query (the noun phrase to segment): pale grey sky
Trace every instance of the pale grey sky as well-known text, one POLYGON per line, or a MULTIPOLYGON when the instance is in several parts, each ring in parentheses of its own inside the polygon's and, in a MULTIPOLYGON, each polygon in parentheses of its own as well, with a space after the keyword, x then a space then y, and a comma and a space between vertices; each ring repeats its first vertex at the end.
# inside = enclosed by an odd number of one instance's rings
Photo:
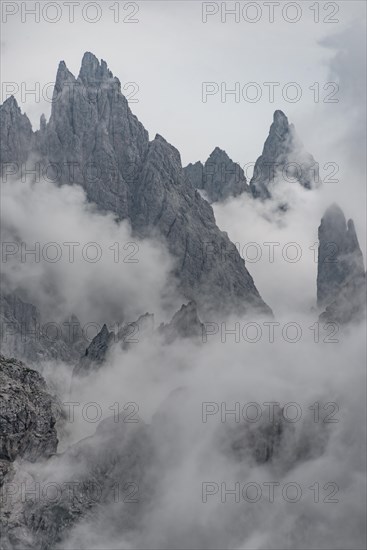
MULTIPOLYGON (((110 68, 123 84, 134 81, 139 87, 132 109, 148 130, 151 138, 158 132, 181 151, 183 164, 200 159, 204 161, 216 145, 224 148, 233 159, 241 163, 254 162, 260 153, 275 109, 281 108, 294 123, 307 148, 316 158, 330 155, 319 147, 320 134, 314 128, 322 120, 342 120, 347 111, 341 88, 334 96, 340 103, 323 103, 334 87, 323 90, 325 83, 331 81, 330 68, 338 49, 344 50, 348 48, 343 39, 334 38, 365 20, 366 4, 361 1, 319 2, 318 14, 312 2, 263 2, 228 2, 210 2, 190 1, 165 1, 115 2, 107 0, 100 2, 75 1, 74 22, 70 22, 70 7, 67 2, 39 2, 40 22, 28 10, 33 10, 36 2, 2 2, 2 82, 14 84, 19 91, 15 94, 22 109, 26 111, 34 127, 38 127, 40 114, 44 111, 48 119, 51 105, 41 96, 52 93, 46 84, 54 81, 58 64, 63 58, 71 72, 78 74, 82 53, 89 51, 106 60, 110 68), (296 102, 287 101, 282 96, 283 86, 296 81, 303 96, 296 102), (215 82, 219 92, 202 101, 202 82, 215 82), (237 84, 244 93, 238 102, 229 94, 222 103, 220 89, 234 89, 237 84), (35 87, 37 82, 41 92, 37 100, 30 94, 24 97, 24 91, 35 87), (269 86, 265 82, 280 82, 274 90, 274 102, 269 101, 269 86), (239 21, 223 11, 232 9, 238 4, 239 21), (216 12, 203 23, 203 10, 216 12), (262 95, 257 102, 249 102, 255 92, 262 95), (314 103, 316 87, 320 92, 320 102, 314 103), (245 86, 250 82, 257 82, 257 88, 245 86), (84 19, 100 18, 94 24, 84 19), (139 21, 135 23, 123 21, 124 18, 139 21), (274 22, 270 22, 272 8, 274 22)), ((362 68, 357 63, 349 68, 351 78, 361 78, 362 68)), ((2 97, 12 87, 3 83, 2 97)), ((288 90, 290 99, 297 90, 291 86, 288 90)), ((130 86, 125 93, 131 93, 135 90, 130 86)), ((363 48, 363 40, 356 45, 363 48)))

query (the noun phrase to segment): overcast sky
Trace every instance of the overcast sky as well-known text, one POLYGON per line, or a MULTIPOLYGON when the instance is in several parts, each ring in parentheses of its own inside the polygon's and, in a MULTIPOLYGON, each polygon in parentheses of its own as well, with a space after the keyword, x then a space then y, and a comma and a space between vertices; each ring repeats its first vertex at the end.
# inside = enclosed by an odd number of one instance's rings
MULTIPOLYGON (((2 2, 2 66, 3 94, 11 89, 10 82, 20 89, 15 96, 37 129, 42 111, 49 117, 51 105, 42 95, 52 94, 47 84, 54 81, 58 63, 63 59, 74 74, 78 73, 83 52, 89 51, 106 60, 110 68, 123 84, 134 82, 139 88, 130 107, 148 129, 151 139, 158 132, 179 149, 184 164, 200 159, 204 161, 216 145, 224 148, 233 159, 241 163, 254 162, 260 153, 276 108, 282 109, 294 123, 308 150, 317 157, 321 135, 315 129, 320 118, 335 119, 345 113, 342 89, 332 95, 333 87, 323 90, 324 83, 332 81, 330 74, 331 64, 340 49, 348 48, 348 44, 338 38, 353 27, 352 36, 359 35, 357 28, 365 18, 365 3, 361 1, 319 2, 319 13, 315 12, 314 2, 275 2, 273 17, 266 2, 236 2, 241 9, 238 23, 233 15, 222 13, 221 3, 209 2, 206 7, 199 1, 167 1, 107 2, 75 2, 74 22, 70 22, 70 7, 64 2, 40 2, 40 21, 36 23, 34 15, 26 13, 25 8, 34 9, 35 2, 2 2), (215 82, 219 89, 217 93, 202 101, 203 82, 215 82), (239 103, 232 94, 221 100, 221 86, 233 89, 238 81, 241 92, 239 103), (283 98, 282 88, 290 82, 296 82, 300 88, 286 87, 290 99, 302 92, 299 101, 292 102, 283 98), (35 86, 36 81, 42 92, 35 102, 35 96, 22 97, 21 91, 35 86), (264 82, 280 82, 274 90, 274 102, 269 101, 269 86, 264 86, 264 82), (219 11, 207 17, 207 23, 202 22, 204 11, 219 11), (317 86, 320 91, 320 102, 314 102, 317 86), (340 102, 324 103, 327 96, 340 102), (250 101, 256 93, 260 95, 257 102, 250 101), (257 82, 257 87, 245 87, 250 82, 257 82), (96 23, 85 21, 98 18, 96 23), (138 21, 133 24, 123 19, 138 21)), ((349 69, 351 78, 363 78, 363 54, 349 69)), ((222 3, 228 10, 234 8, 235 2, 222 3)), ((129 95, 137 89, 131 86, 124 91, 129 95)), ((363 38, 358 41, 357 48, 363 51, 363 38)))

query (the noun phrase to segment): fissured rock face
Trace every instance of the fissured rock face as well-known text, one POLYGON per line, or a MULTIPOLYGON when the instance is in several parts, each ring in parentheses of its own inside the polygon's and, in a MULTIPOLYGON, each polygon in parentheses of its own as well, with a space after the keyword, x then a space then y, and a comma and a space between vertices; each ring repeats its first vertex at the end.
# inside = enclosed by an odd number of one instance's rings
POLYGON ((41 361, 55 359, 69 362, 77 360, 87 347, 88 343, 82 331, 80 321, 73 315, 61 324, 61 332, 51 337, 44 328, 47 324, 42 323, 40 312, 34 305, 21 299, 17 293, 13 292, 8 293, 0 292, 0 333, 2 353, 8 357, 16 357, 25 361, 31 366, 41 361))
POLYGON ((9 174, 16 172, 13 167, 5 165, 11 163, 21 163, 25 161, 31 150, 33 142, 33 133, 31 124, 27 116, 22 113, 14 97, 10 96, 0 107, 0 141, 1 145, 0 152, 0 161, 2 165, 2 170, 9 174))
POLYGON ((1 389, 0 412, 0 459, 11 462, 18 458, 23 458, 31 462, 44 458, 48 458, 56 452, 58 442, 55 425, 56 421, 54 414, 54 400, 48 392, 44 378, 37 372, 28 368, 22 363, 13 359, 7 359, 0 355, 0 385, 1 389))
POLYGON ((317 292, 317 302, 319 307, 323 307, 328 305, 336 299, 341 287, 352 279, 363 276, 364 274, 363 257, 358 241, 353 221, 351 219, 347 222, 343 212, 335 203, 326 210, 318 230, 319 244, 318 257, 317 292))
POLYGON ((207 160, 204 165, 199 161, 184 168, 185 175, 195 188, 204 191, 207 199, 211 203, 224 201, 230 197, 236 197, 242 193, 250 191, 243 170, 240 165, 232 161, 224 150, 216 147, 207 160))
POLYGON ((278 177, 291 181, 297 182, 305 188, 310 189, 315 187, 319 184, 317 164, 312 156, 306 152, 302 143, 299 139, 295 131, 293 124, 289 124, 288 119, 282 111, 278 110, 274 112, 273 122, 270 128, 269 134, 265 142, 262 154, 257 160, 254 169, 254 174, 251 180, 250 185, 252 193, 255 198, 266 199, 272 197, 272 189, 276 183, 278 177))
POLYGON ((321 221, 318 232, 319 239, 317 285, 317 303, 320 308, 326 308, 325 312, 319 317, 323 320, 343 324, 360 319, 365 313, 366 296, 365 298, 366 278, 364 269, 363 256, 359 244, 353 220, 346 221, 343 211, 334 203, 326 211, 321 221))
MULTIPOLYGON (((51 116, 47 125, 43 117, 40 130, 31 136, 28 124, 18 124, 13 127, 14 136, 4 144, 4 158, 15 162, 26 156, 28 164, 33 161, 25 144, 34 141, 33 150, 41 161, 49 166, 48 177, 54 179, 60 184, 79 184, 85 189, 88 199, 104 211, 111 211, 120 219, 128 219, 134 231, 141 236, 156 234, 163 238, 176 261, 175 275, 178 279, 180 290, 187 299, 196 301, 198 308, 223 312, 223 310, 271 314, 271 310, 263 301, 242 259, 229 239, 216 225, 212 208, 193 187, 184 175, 179 152, 162 137, 158 135, 150 142, 145 128, 132 113, 126 99, 121 93, 121 82, 109 71, 105 62, 100 62, 92 53, 85 53, 78 78, 73 76, 62 61, 59 66, 55 85, 51 116), (223 251, 231 251, 223 262, 223 251)), ((3 127, 9 122, 8 106, 1 111, 3 127)))

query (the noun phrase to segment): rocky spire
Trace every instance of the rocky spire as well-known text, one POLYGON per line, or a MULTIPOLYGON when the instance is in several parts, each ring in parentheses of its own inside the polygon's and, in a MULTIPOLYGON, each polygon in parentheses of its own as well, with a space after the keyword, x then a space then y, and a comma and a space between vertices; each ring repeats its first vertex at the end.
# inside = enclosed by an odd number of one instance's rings
POLYGON ((78 363, 74 368, 73 373, 74 376, 86 376, 98 370, 105 360, 110 345, 114 340, 114 333, 109 331, 105 323, 99 333, 95 336, 78 363))
POLYGON ((230 197, 235 197, 244 192, 249 192, 249 188, 243 171, 239 164, 233 162, 229 157, 226 152, 218 147, 216 147, 211 154, 204 165, 199 161, 184 168, 184 173, 187 178, 194 187, 204 191, 208 200, 210 203, 222 201, 230 197))
POLYGON ((105 61, 102 59, 100 64, 99 60, 95 56, 95 55, 89 52, 86 52, 83 57, 79 74, 79 79, 86 85, 100 85, 102 82, 114 77, 113 76, 112 72, 109 70, 105 61))
POLYGON ((159 326, 159 331, 164 337, 166 342, 169 343, 173 342, 177 338, 189 338, 202 339, 203 336, 204 326, 201 322, 198 315, 196 303, 194 302, 190 302, 186 305, 182 305, 181 309, 175 313, 175 314, 169 324, 159 326))
POLYGON ((0 154, 0 163, 15 163, 19 164, 25 162, 32 147, 33 139, 33 133, 31 124, 27 116, 23 114, 14 96, 10 96, 0 107, 0 141, 1 145, 0 154))
POLYGON ((59 98, 54 95, 62 92, 64 87, 66 83, 75 83, 76 80, 73 74, 69 70, 66 65, 64 61, 60 61, 56 75, 53 102, 54 104, 59 98))
POLYGON ((336 318, 340 321, 344 318, 349 320, 351 316, 350 308, 356 309, 358 303, 362 306, 365 299, 361 297, 360 292, 365 280, 363 257, 358 241, 354 224, 350 218, 347 223, 344 214, 338 205, 333 204, 326 211, 321 221, 318 231, 319 240, 318 259, 317 288, 317 303, 320 308, 327 308, 329 313, 323 317, 336 318))
POLYGON ((266 199, 272 197, 272 189, 278 177, 282 177, 289 181, 296 181, 306 189, 314 188, 318 183, 318 174, 317 165, 312 155, 306 152, 295 131, 293 124, 289 124, 287 117, 281 110, 274 111, 273 122, 270 128, 269 134, 265 142, 262 154, 257 160, 254 169, 254 174, 251 180, 250 185, 252 193, 255 198, 266 199))
MULTIPOLYGON (((183 295, 189 300, 196 300, 198 307, 222 312, 231 311, 271 313, 270 308, 263 302, 239 252, 233 251, 223 263, 223 249, 232 251, 234 247, 226 235, 217 227, 212 209, 187 180, 184 175, 179 152, 162 137, 158 135, 150 143, 147 131, 130 110, 127 100, 122 94, 119 80, 113 76, 104 62, 100 63, 92 54, 86 53, 83 58, 79 78, 75 79, 62 61, 59 65, 54 93, 58 100, 53 101, 51 116, 37 151, 45 161, 57 167, 55 178, 61 184, 79 184, 85 189, 88 199, 104 211, 111 211, 119 220, 128 219, 135 233, 141 236, 160 235, 166 242, 169 250, 176 259, 176 274, 183 295)), ((20 148, 25 156, 27 152, 25 144, 20 148)), ((224 157, 219 149, 215 154, 224 157)))
POLYGON ((119 344, 121 348, 125 350, 129 348, 132 344, 136 344, 152 333, 154 329, 154 315, 147 313, 138 317, 137 321, 130 323, 124 323, 120 330, 116 334, 112 331, 109 331, 105 323, 99 333, 95 336, 78 363, 74 368, 72 375, 82 377, 98 371, 105 361, 108 353, 114 344, 119 344))

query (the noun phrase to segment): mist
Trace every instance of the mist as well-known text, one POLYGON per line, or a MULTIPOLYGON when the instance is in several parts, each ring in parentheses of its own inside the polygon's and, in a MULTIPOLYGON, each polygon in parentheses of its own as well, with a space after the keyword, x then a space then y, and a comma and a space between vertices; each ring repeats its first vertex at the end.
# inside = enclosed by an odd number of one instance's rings
POLYGON ((78 186, 58 186, 45 179, 32 183, 28 177, 27 181, 9 181, 3 184, 2 198, 3 271, 7 292, 16 291, 39 308, 44 320, 59 323, 72 314, 76 314, 82 323, 117 323, 123 321, 135 321, 136 317, 148 311, 160 313, 162 305, 174 297, 174 283, 170 274, 175 262, 169 255, 163 242, 153 238, 142 241, 132 234, 128 221, 119 221, 110 213, 100 213, 94 204, 88 202, 82 188, 78 186))
MULTIPOLYGON (((97 422, 114 416, 117 433, 148 426, 153 452, 146 457, 148 468, 143 480, 130 470, 126 472, 128 479, 139 486, 138 503, 115 502, 99 505, 91 520, 85 519, 78 523, 60 544, 59 548, 220 548, 269 549, 288 548, 363 548, 364 533, 365 489, 364 479, 365 413, 365 352, 363 340, 366 325, 354 326, 348 333, 340 332, 331 339, 323 331, 318 342, 313 331, 306 328, 315 322, 312 315, 296 316, 303 335, 297 342, 288 341, 280 331, 290 319, 277 318, 280 325, 271 342, 266 327, 262 325, 262 338, 255 343, 234 334, 219 332, 200 344, 180 339, 168 346, 157 336, 135 343, 128 352, 114 345, 101 371, 87 379, 73 380, 71 393, 67 383, 59 393, 63 403, 75 403, 72 418, 69 414, 59 446, 61 454, 72 444, 91 436, 94 448, 110 454, 117 443, 108 438, 109 444, 96 433, 95 406, 101 412, 97 422), (280 447, 270 462, 259 463, 245 445, 250 441, 261 449, 261 430, 269 424, 271 411, 277 412, 285 407, 288 412, 280 447), (137 506, 139 511, 130 529, 121 519, 136 512, 137 506), (234 441, 244 444, 240 455, 235 452, 234 441), (253 487, 261 487, 261 496, 256 500, 253 487), (249 483, 248 497, 243 497, 242 490, 249 483), (287 483, 292 485, 284 497, 282 490, 287 483), (274 483, 274 495, 269 494, 269 483, 274 483), (117 421, 115 415, 117 403, 121 414, 117 421), (315 483, 320 491, 316 499, 315 483)), ((87 458, 71 467, 67 453, 40 473, 34 465, 29 471, 42 483, 56 481, 61 484, 81 476, 80 469, 89 469, 87 458)), ((234 322, 240 323, 241 331, 249 319, 227 319, 225 329, 233 330, 234 322)))
MULTIPOLYGON (((366 321, 356 321, 345 326, 320 320, 316 299, 318 228, 324 212, 333 203, 339 204, 347 219, 353 218, 362 251, 366 248, 364 132, 365 102, 365 70, 363 66, 364 22, 349 24, 329 35, 307 22, 306 30, 312 28, 312 56, 318 75, 338 83, 343 96, 337 105, 294 105, 285 113, 320 166, 320 185, 310 191, 276 173, 271 200, 259 201, 248 193, 212 205, 217 225, 235 244, 264 301, 273 309, 273 318, 219 313, 213 318, 198 310, 203 331, 191 338, 176 334, 172 342, 165 339, 162 327, 187 300, 177 291, 177 261, 157 234, 145 240, 134 235, 128 220, 121 221, 89 202, 81 186, 14 180, 2 182, 3 291, 17 294, 39 308, 43 320, 60 323, 74 313, 83 325, 90 323, 114 329, 115 323, 132 322, 146 312, 154 314, 154 328, 125 347, 116 337, 108 347, 106 358, 86 376, 75 375, 76 361, 46 360, 33 365, 43 376, 54 399, 58 442, 57 452, 49 459, 32 463, 17 458, 10 486, 29 488, 29 501, 8 498, 5 509, 10 516, 46 518, 53 525, 62 524, 55 550, 171 549, 298 550, 364 549, 366 544, 366 321), (31 491, 37 485, 58 491, 55 500, 45 491, 35 497, 31 491), (324 173, 326 163, 337 163, 334 181, 324 173), (76 485, 70 506, 69 483, 76 485), (91 485, 98 489, 96 497, 88 493, 91 485)), ((184 163, 204 160, 215 145, 229 147, 228 156, 241 163, 260 154, 275 105, 246 105, 252 116, 243 122, 234 106, 194 104, 190 85, 175 79, 175 85, 192 99, 183 110, 185 121, 173 116, 186 97, 174 95, 155 110, 161 91, 157 86, 148 102, 146 91, 136 112, 148 117, 150 131, 165 117, 161 132, 183 151, 184 163)), ((297 29, 283 24, 292 40, 291 68, 282 60, 274 72, 304 67, 296 49, 297 29)), ((147 28, 150 16, 161 31, 172 19, 171 6, 160 16, 153 15, 148 1, 142 28, 147 28)), ((224 61, 228 53, 228 79, 237 78, 239 47, 233 55, 217 41, 224 61)), ((203 77, 202 67, 217 60, 206 43, 199 67, 192 70, 198 85, 203 77)), ((261 67, 269 61, 270 41, 262 45, 261 63, 249 62, 253 72, 265 80, 261 67)), ((199 16, 192 44, 200 51, 202 24, 199 16)), ((239 34, 231 35, 231 25, 223 31, 223 40, 238 46, 239 34)), ((131 66, 132 78, 143 79, 143 69, 131 66)), ((52 65, 59 50, 53 43, 48 56, 52 65)), ((28 548, 37 547, 31 535, 25 528, 28 548)), ((165 53, 181 74, 172 49, 165 53)), ((150 57, 146 80, 156 72, 150 57)), ((219 18, 205 34, 222 28, 219 18)), ((35 121, 43 104, 30 109, 35 121)), ((118 49, 114 48, 114 64, 120 63, 118 49)), ((354 2, 350 17, 356 19, 357 6, 354 2)), ((303 32, 302 52, 309 47, 303 32)), ((136 60, 147 53, 137 48, 136 60)), ((190 60, 198 52, 186 50, 190 60)), ((252 40, 257 39, 256 29, 251 29, 252 40)), ((16 65, 9 73, 16 80, 16 65)), ((185 45, 187 32, 180 27, 185 45)), ((73 64, 77 56, 71 45, 73 64)), ((307 66, 301 78, 308 79, 307 66)))

